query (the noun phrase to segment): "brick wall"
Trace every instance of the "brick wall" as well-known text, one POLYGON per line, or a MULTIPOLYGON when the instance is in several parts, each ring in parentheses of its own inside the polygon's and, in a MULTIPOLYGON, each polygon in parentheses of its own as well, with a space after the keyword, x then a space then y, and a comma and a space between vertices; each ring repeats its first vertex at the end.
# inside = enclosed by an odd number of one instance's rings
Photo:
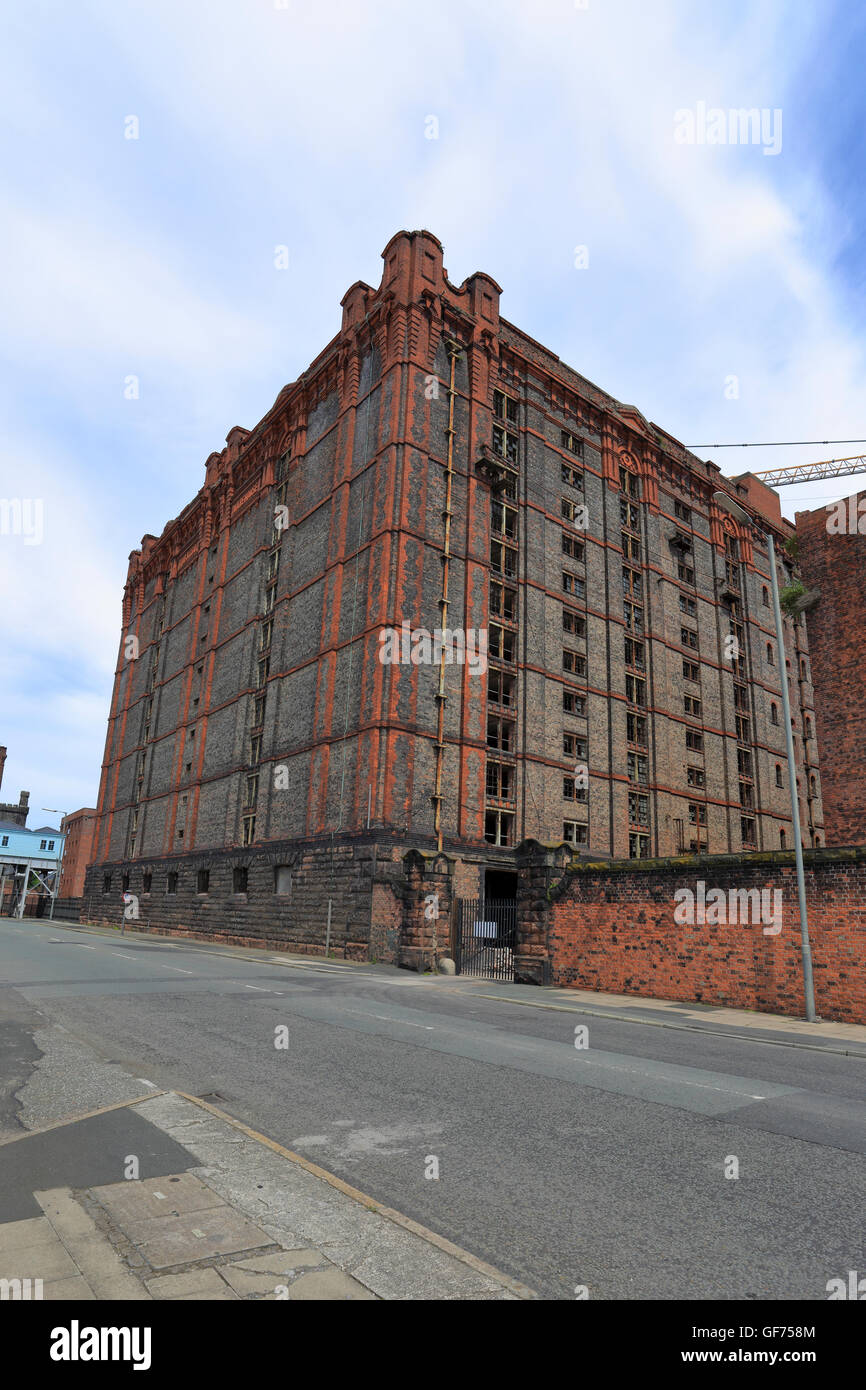
MULTIPOLYGON (((518 959, 533 961, 537 977, 547 969, 552 984, 598 991, 715 1004, 802 1017, 804 1011, 797 893, 793 852, 630 862, 565 863, 562 852, 535 847, 527 847, 520 870, 519 908, 521 943, 518 959), (686 888, 697 895, 700 882, 727 895, 726 916, 745 915, 731 910, 730 890, 781 891, 781 931, 765 935, 763 921, 677 922, 674 914, 683 899, 674 896, 686 888)), ((806 885, 817 1011, 825 1019, 866 1024, 866 847, 806 851, 806 885)))
POLYGON ((827 843, 838 845, 858 844, 866 839, 866 701, 866 631, 863 623, 866 595, 866 492, 833 507, 796 515, 800 567, 805 588, 820 590, 820 599, 806 614, 813 677, 818 740, 822 749, 821 776, 827 843))

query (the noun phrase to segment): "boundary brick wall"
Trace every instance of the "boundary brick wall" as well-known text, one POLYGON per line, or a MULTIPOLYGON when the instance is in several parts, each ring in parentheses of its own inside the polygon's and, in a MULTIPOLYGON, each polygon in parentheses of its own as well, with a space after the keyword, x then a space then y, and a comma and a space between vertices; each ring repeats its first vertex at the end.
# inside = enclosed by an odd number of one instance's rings
MULTIPOLYGON (((797 886, 793 851, 639 861, 568 862, 564 851, 534 847, 525 852, 520 873, 519 906, 523 978, 545 979, 554 985, 630 995, 722 1005, 802 1017, 804 1009, 797 886), (761 923, 677 923, 675 892, 687 888, 694 893, 699 880, 709 889, 782 891, 781 931, 767 936, 761 923)), ((817 1013, 824 1019, 866 1024, 866 845, 854 848, 809 850, 805 854, 807 900, 817 1013)))

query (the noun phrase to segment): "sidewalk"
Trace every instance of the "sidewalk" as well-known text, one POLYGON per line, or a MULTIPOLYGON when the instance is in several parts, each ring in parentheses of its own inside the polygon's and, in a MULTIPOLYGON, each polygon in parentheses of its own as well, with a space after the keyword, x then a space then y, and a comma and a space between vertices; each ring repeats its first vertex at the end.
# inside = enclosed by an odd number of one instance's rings
POLYGON ((384 1206, 199 1099, 172 1092, 154 1092, 145 1097, 23 1135, 0 1144, 0 1297, 87 1300, 371 1300, 509 1300, 534 1298, 532 1291, 408 1218, 384 1206))
POLYGON ((832 1021, 809 1022, 800 1018, 721 1006, 563 988, 542 988, 491 980, 466 979, 464 984, 480 996, 523 1006, 568 1011, 613 1020, 735 1037, 777 1045, 866 1057, 866 1026, 832 1021))

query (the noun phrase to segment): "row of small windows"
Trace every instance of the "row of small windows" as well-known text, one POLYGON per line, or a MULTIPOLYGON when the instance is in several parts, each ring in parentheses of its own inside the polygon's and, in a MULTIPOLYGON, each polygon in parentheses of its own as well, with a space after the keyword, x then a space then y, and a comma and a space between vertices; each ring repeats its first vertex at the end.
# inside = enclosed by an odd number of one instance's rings
MULTIPOLYGON (((275 865, 273 869, 273 892, 278 895, 286 896, 291 894, 292 880, 292 871, 289 866, 275 865)), ((245 895, 248 891, 248 867, 238 866, 232 870, 232 893, 245 895)), ((196 871, 196 894, 205 895, 210 892, 210 869, 203 868, 196 871)), ((178 871, 168 871, 166 875, 165 890, 166 895, 176 895, 178 891, 180 876, 178 871)), ((142 895, 149 895, 152 891, 153 873, 145 870, 142 875, 142 895)), ((113 875, 106 872, 103 876, 103 896, 111 895, 113 875)), ((123 873, 121 881, 122 892, 128 891, 130 879, 128 873, 123 873)))

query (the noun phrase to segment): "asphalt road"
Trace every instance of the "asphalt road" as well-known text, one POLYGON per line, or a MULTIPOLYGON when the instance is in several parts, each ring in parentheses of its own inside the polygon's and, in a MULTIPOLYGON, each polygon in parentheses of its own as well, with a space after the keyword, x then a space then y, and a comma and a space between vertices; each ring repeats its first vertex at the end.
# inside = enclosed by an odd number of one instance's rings
POLYGON ((572 1298, 582 1285, 593 1299, 826 1299, 827 1280, 866 1269, 866 1059, 719 1036, 516 1005, 481 997, 496 985, 315 961, 272 964, 178 941, 121 939, 70 930, 44 920, 17 922, 0 921, 0 1136, 142 1093, 151 1085, 212 1097, 221 1108, 527 1283, 546 1298, 572 1298), (588 1049, 574 1047, 575 1026, 588 1027, 588 1049))

